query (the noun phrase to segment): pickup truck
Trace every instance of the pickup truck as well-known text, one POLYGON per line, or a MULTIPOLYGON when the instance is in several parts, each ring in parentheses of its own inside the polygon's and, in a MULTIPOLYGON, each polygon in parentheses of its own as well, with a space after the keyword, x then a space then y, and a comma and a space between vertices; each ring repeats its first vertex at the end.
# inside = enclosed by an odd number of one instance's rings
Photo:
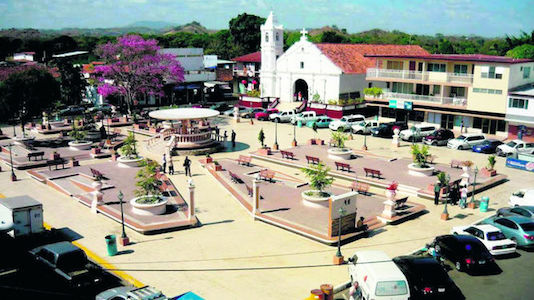
POLYGON ((528 143, 524 141, 516 139, 505 144, 498 146, 496 151, 497 155, 502 156, 507 156, 513 154, 519 153, 520 154, 534 154, 534 143, 528 143))
POLYGON ((370 120, 368 121, 363 121, 351 127, 353 133, 358 134, 370 134, 372 129, 377 127, 379 126, 379 122, 375 120, 370 120))
POLYGON ((269 115, 269 120, 276 122, 290 122, 292 117, 293 117, 296 115, 294 111, 292 110, 288 110, 290 111, 281 111, 278 113, 276 113, 269 115))
POLYGON ((302 124, 306 124, 309 121, 313 121, 317 119, 318 117, 315 111, 305 111, 300 113, 299 113, 291 118, 291 124, 297 124, 299 120, 302 124))
POLYGON ((90 263, 84 251, 76 246, 69 242, 56 242, 58 243, 49 244, 35 248, 29 251, 32 261, 30 262, 31 266, 39 268, 41 272, 35 272, 40 276, 48 276, 44 274, 52 273, 56 279, 65 284, 70 288, 82 288, 97 285, 101 283, 103 274, 100 269, 90 263))

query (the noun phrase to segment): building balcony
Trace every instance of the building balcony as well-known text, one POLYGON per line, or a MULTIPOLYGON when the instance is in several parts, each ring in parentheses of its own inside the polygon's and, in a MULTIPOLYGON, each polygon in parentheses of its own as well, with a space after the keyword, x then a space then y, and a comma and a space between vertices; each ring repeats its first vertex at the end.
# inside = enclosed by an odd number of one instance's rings
POLYGON ((377 97, 365 95, 366 100, 383 100, 387 101, 392 100, 398 100, 418 102, 420 104, 448 105, 463 107, 467 106, 467 99, 464 97, 454 97, 434 96, 420 95, 400 93, 385 91, 384 93, 377 97))
POLYGON ((456 73, 436 72, 426 72, 403 70, 385 69, 367 68, 366 80, 395 81, 399 81, 423 83, 439 83, 450 84, 471 85, 473 82, 473 75, 471 74, 456 73))

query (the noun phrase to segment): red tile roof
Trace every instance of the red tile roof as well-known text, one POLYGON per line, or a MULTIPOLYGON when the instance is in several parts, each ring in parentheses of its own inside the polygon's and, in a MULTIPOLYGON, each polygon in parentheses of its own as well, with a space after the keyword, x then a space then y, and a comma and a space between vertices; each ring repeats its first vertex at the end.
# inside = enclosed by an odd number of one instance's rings
POLYGON ((319 43, 315 45, 321 50, 321 52, 325 55, 335 64, 342 69, 344 73, 365 74, 367 68, 375 67, 375 58, 371 57, 367 57, 367 55, 421 55, 419 56, 429 55, 429 53, 418 45, 385 45, 363 44, 339 44, 319 43))
POLYGON ((258 52, 251 53, 241 56, 231 59, 232 61, 245 62, 254 62, 261 63, 261 53, 260 51, 256 51, 258 52))
POLYGON ((418 55, 406 55, 403 54, 399 55, 365 55, 369 57, 396 58, 405 58, 431 60, 444 60, 453 61, 476 62, 482 62, 503 63, 512 64, 519 63, 534 62, 534 59, 517 59, 509 57, 478 54, 440 54, 418 55))

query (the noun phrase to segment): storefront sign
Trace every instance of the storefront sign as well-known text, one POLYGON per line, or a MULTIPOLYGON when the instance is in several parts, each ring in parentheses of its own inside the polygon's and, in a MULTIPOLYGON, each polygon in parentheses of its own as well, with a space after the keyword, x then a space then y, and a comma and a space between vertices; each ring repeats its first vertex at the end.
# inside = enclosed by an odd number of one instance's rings
POLYGON ((515 168, 532 172, 534 172, 534 162, 529 162, 529 161, 511 158, 507 158, 506 162, 506 166, 508 167, 515 168))
POLYGON ((389 107, 392 108, 400 109, 411 110, 413 109, 413 102, 409 101, 399 100, 389 100, 389 107))

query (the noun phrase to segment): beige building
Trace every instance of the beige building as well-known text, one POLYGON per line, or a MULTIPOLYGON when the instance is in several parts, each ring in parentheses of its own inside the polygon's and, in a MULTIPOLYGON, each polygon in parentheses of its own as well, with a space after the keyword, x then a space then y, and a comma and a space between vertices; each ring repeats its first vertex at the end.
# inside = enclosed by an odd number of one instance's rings
POLYGON ((366 81, 381 81, 387 84, 380 97, 365 96, 368 105, 380 107, 380 118, 432 123, 444 128, 459 130, 463 126, 470 132, 480 132, 493 135, 506 136, 508 132, 508 125, 505 117, 508 104, 508 91, 517 87, 534 82, 534 60, 484 55, 449 55, 436 54, 419 56, 391 56, 377 55, 369 56, 376 58, 376 67, 367 69, 366 81))

